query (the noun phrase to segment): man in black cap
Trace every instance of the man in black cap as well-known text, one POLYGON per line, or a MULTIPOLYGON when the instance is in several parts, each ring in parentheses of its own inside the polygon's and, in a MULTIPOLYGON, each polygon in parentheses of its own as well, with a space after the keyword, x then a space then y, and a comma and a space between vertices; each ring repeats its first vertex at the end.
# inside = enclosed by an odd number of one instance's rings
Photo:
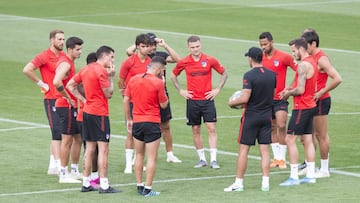
MULTIPOLYGON (((180 56, 166 43, 164 39, 157 38, 157 36, 153 33, 146 33, 150 38, 149 53, 148 55, 151 59, 155 56, 159 56, 165 59, 167 63, 175 63, 180 60, 180 56), (157 51, 157 45, 158 45, 166 50, 166 52, 162 51, 157 51)), ((164 109, 160 109, 161 117, 161 128, 167 154, 166 162, 177 163, 183 162, 177 157, 173 154, 173 147, 172 134, 170 128, 170 121, 172 117, 170 104, 164 109)), ((134 54, 137 46, 133 45, 126 49, 126 55, 130 56, 134 54)), ((165 82, 165 88, 166 94, 169 99, 169 95, 166 86, 165 82)), ((163 76, 166 78, 166 70, 164 70, 163 76)))
POLYGON ((255 141, 258 140, 261 158, 262 180, 261 191, 269 191, 270 156, 269 149, 269 145, 271 142, 271 130, 272 108, 272 104, 276 83, 276 78, 275 73, 262 66, 263 51, 259 48, 251 47, 245 55, 248 59, 251 70, 245 73, 243 80, 243 87, 241 96, 233 100, 230 98, 228 103, 230 107, 242 106, 245 109, 242 116, 238 139, 239 145, 237 165, 237 172, 235 182, 224 190, 225 192, 238 191, 244 191, 243 180, 247 165, 247 159, 250 146, 255 145, 255 141))

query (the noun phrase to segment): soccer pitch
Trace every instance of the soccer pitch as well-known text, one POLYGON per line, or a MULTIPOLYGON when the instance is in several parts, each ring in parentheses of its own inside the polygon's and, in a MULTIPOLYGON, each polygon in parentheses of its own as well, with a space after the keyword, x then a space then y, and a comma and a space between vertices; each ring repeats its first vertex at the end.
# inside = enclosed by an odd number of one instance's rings
MULTIPOLYGON (((226 0, 222 2, 211 0, 107 1, 83 1, 13 0, 0 2, 0 43, 2 48, 0 52, 0 88, 0 152, 2 183, 0 187, 0 202, 144 202, 290 202, 358 202, 360 174, 360 154, 359 150, 360 134, 358 127, 360 116, 360 96, 358 92, 360 69, 356 66, 360 65, 360 13, 360 0, 317 0, 293 1, 279 0, 271 3, 265 0, 226 0), (126 131, 122 109, 122 100, 117 90, 110 102, 111 137, 109 159, 109 179, 113 187, 123 190, 121 194, 101 195, 95 192, 85 194, 80 192, 81 185, 73 184, 59 184, 57 177, 45 175, 48 166, 50 133, 43 109, 42 96, 36 85, 31 83, 22 72, 22 68, 38 53, 49 46, 48 32, 56 28, 64 29, 66 37, 77 36, 85 40, 82 57, 76 62, 77 68, 81 68, 85 63, 85 55, 104 44, 115 48, 115 61, 117 68, 125 58, 125 49, 133 43, 137 34, 152 31, 162 38, 183 57, 187 54, 186 43, 187 37, 193 34, 200 35, 204 52, 214 56, 226 67, 229 73, 229 78, 224 88, 216 99, 218 118, 217 130, 218 134, 218 159, 221 169, 213 170, 208 167, 197 169, 192 168, 198 159, 193 146, 191 128, 185 125, 185 101, 177 92, 169 80, 167 84, 170 94, 171 105, 174 118, 171 123, 174 142, 174 153, 184 162, 180 164, 166 164, 165 146, 160 145, 158 164, 153 189, 162 193, 159 197, 146 199, 136 194, 134 174, 128 175, 122 173, 125 166, 124 144, 126 131), (343 83, 332 92, 332 107, 329 119, 329 132, 331 140, 330 158, 331 178, 319 179, 317 184, 286 188, 277 186, 289 176, 289 170, 272 169, 270 179, 270 192, 266 193, 260 191, 261 181, 259 154, 257 146, 251 148, 246 176, 244 181, 245 191, 240 193, 226 193, 222 190, 234 181, 237 150, 237 135, 242 111, 230 109, 227 105, 227 99, 236 90, 240 89, 243 73, 249 69, 244 53, 250 46, 258 46, 258 35, 264 31, 270 31, 275 39, 275 47, 290 53, 287 43, 300 35, 301 31, 307 27, 315 28, 320 36, 320 45, 327 54, 343 78, 343 83)), ((206 128, 202 129, 205 147, 208 147, 206 128)), ((214 73, 214 85, 218 84, 218 76, 214 73)), ((184 87, 184 73, 179 80, 184 87)), ((302 147, 299 145, 300 157, 303 157, 302 147)), ((174 64, 169 64, 167 68, 171 70, 174 64)), ((318 153, 315 165, 319 165, 318 153)), ((292 72, 288 77, 289 82, 292 78, 292 72)))

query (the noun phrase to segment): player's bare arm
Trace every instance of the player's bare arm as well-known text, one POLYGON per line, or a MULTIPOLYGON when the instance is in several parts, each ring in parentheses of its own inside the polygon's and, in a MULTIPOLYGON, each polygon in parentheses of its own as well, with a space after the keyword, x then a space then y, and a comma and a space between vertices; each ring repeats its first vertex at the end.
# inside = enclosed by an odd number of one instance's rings
POLYGON ((126 54, 127 56, 131 56, 131 55, 135 54, 136 50, 136 45, 134 44, 130 46, 126 49, 126 54))
POLYGON ((132 134, 132 120, 130 114, 130 98, 128 96, 124 96, 123 103, 123 109, 125 116, 126 120, 127 128, 128 133, 132 134))
POLYGON ((79 90, 79 85, 81 85, 77 83, 72 79, 71 78, 67 84, 66 88, 77 98, 81 101, 81 102, 86 103, 86 101, 85 97, 81 94, 79 90))
POLYGON ((70 96, 65 90, 62 80, 63 80, 67 78, 70 70, 70 64, 66 62, 63 62, 59 64, 56 70, 55 77, 54 75, 53 83, 58 92, 62 95, 62 97, 66 99, 71 106, 76 107, 75 105, 75 101, 72 101, 70 96))
POLYGON ((316 92, 314 96, 315 100, 317 100, 323 96, 326 93, 336 88, 342 81, 342 79, 340 75, 337 71, 332 65, 328 57, 324 56, 323 56, 318 60, 319 71, 324 72, 332 79, 330 83, 327 84, 325 88, 321 89, 317 92, 316 92))
POLYGON ((160 47, 164 48, 168 53, 170 55, 166 58, 166 62, 171 63, 175 63, 179 61, 181 59, 177 52, 166 43, 164 39, 156 38, 156 41, 160 47))
POLYGON ((290 96, 295 96, 303 94, 305 90, 305 86, 308 73, 307 69, 308 71, 307 63, 303 62, 301 62, 298 66, 298 70, 297 68, 298 74, 298 81, 297 87, 295 87, 291 89, 286 88, 285 90, 280 93, 280 99, 285 99, 285 100, 290 96))
POLYGON ((171 73, 171 79, 175 87, 179 92, 181 96, 182 96, 186 99, 191 99, 193 97, 192 92, 193 91, 184 90, 182 89, 180 84, 178 80, 176 75, 173 73, 171 73))
POLYGON ((219 84, 216 88, 209 92, 207 92, 205 93, 206 99, 211 100, 215 99, 215 98, 219 93, 221 89, 222 89, 225 84, 228 77, 227 71, 225 70, 221 75, 219 84))
POLYGON ((40 79, 38 77, 34 72, 36 68, 30 61, 23 69, 23 73, 32 81, 36 83, 40 88, 42 93, 45 93, 49 91, 49 86, 40 79))
POLYGON ((104 88, 102 88, 102 90, 105 96, 109 99, 111 98, 113 94, 114 86, 113 81, 115 74, 116 71, 114 66, 112 64, 111 67, 108 68, 108 78, 110 85, 110 87, 104 88))
POLYGON ((240 108, 244 108, 242 107, 247 104, 250 98, 252 90, 250 89, 242 89, 241 92, 241 96, 237 98, 234 100, 229 99, 228 104, 231 108, 237 107, 240 106, 240 108))

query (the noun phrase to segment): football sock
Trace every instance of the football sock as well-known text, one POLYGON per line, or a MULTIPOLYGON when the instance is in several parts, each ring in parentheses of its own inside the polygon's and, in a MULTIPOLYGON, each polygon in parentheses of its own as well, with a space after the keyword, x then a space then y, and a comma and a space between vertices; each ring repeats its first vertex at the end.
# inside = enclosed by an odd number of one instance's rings
POLYGON ((291 168, 290 177, 294 179, 299 179, 298 170, 298 164, 290 164, 290 170, 291 168))
POLYGON ((100 176, 100 187, 105 190, 109 188, 109 185, 108 178, 101 178, 100 176))
POLYGON ((210 162, 216 161, 217 159, 217 148, 210 148, 210 162))
POLYGON ((205 155, 205 151, 203 147, 202 149, 197 150, 198 155, 200 160, 202 160, 206 161, 205 155))

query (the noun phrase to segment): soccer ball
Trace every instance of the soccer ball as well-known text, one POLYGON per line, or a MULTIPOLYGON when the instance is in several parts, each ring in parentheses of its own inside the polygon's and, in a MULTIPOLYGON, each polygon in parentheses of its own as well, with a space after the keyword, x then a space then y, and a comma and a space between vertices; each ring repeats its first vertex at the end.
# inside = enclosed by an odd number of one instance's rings
MULTIPOLYGON (((237 91, 233 93, 229 100, 232 101, 236 100, 239 96, 240 97, 242 92, 241 91, 237 91)), ((242 105, 238 105, 238 106, 231 107, 237 109, 243 108, 242 107, 242 105)))
POLYGON ((233 101, 237 99, 239 97, 240 97, 242 92, 240 90, 235 92, 234 92, 230 98, 231 101, 233 101))

